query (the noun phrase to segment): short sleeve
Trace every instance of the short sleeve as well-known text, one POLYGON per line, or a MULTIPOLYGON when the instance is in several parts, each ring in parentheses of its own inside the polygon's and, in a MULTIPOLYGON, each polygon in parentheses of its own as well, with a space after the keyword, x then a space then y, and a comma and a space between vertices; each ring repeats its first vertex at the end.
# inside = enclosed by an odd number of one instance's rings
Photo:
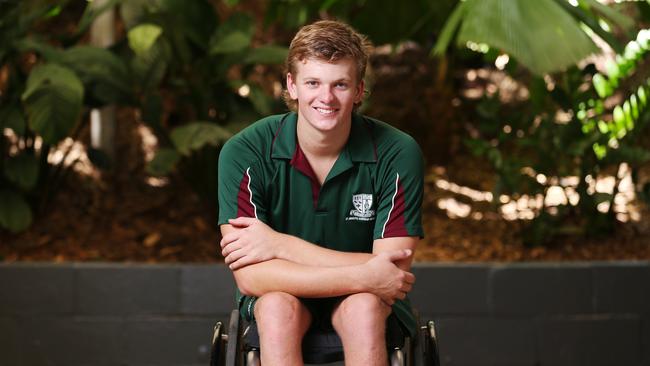
POLYGON ((423 160, 420 148, 411 137, 402 139, 391 147, 390 151, 383 156, 378 157, 382 166, 378 171, 378 192, 377 217, 373 234, 374 239, 393 237, 412 236, 424 237, 421 220, 421 211, 423 192, 423 160))
POLYGON ((256 153, 236 136, 229 140, 222 148, 219 156, 218 171, 218 198, 219 214, 218 225, 227 224, 229 219, 240 217, 252 217, 257 218, 264 222, 267 222, 266 208, 264 202, 264 191, 263 172, 256 153))

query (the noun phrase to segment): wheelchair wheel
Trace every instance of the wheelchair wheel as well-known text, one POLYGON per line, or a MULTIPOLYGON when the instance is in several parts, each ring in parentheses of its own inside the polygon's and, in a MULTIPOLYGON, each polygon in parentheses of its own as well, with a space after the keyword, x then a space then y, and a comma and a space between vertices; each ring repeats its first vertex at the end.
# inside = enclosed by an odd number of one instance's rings
POLYGON ((253 349, 251 350, 246 352, 246 366, 259 366, 261 365, 260 358, 260 354, 258 350, 257 349, 253 349))
POLYGON ((427 365, 435 366, 439 366, 440 364, 438 346, 438 342, 436 330, 434 321, 431 320, 427 322, 425 332, 426 330, 426 348, 427 348, 425 353, 427 357, 427 365))
POLYGON ((406 356, 402 350, 398 348, 399 349, 395 349, 389 354, 390 360, 390 366, 405 366, 407 365, 406 360, 406 356))
POLYGON ((422 366, 438 366, 440 365, 435 324, 433 321, 428 321, 427 323, 419 328, 416 342, 413 351, 413 360, 409 362, 409 365, 422 366))
POLYGON ((222 363, 223 357, 224 348, 223 335, 223 326, 222 322, 218 321, 214 326, 213 331, 213 335, 211 344, 210 361, 210 366, 218 366, 222 363))
POLYGON ((240 358, 239 347, 239 311, 236 309, 231 312, 231 314, 228 329, 228 333, 226 338, 225 357, 225 366, 235 366, 241 364, 240 358))

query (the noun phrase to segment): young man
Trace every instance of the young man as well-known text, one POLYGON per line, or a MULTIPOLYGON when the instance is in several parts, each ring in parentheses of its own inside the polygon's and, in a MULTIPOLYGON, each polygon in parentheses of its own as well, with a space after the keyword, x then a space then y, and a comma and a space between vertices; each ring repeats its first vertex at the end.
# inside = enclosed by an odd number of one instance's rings
POLYGON ((332 21, 320 21, 302 28, 292 41, 286 63, 286 99, 293 112, 261 119, 229 140, 222 149, 219 160, 219 222, 223 236, 222 253, 233 272, 241 294, 240 313, 259 324, 262 365, 302 365, 301 340, 312 322, 327 317, 342 340, 347 365, 386 365, 385 321, 392 312, 409 332, 415 333, 415 322, 406 297, 416 279, 409 271, 415 246, 422 235, 420 216, 423 180, 421 151, 411 137, 381 122, 354 113, 364 95, 364 78, 368 57, 366 39, 344 23, 332 21))

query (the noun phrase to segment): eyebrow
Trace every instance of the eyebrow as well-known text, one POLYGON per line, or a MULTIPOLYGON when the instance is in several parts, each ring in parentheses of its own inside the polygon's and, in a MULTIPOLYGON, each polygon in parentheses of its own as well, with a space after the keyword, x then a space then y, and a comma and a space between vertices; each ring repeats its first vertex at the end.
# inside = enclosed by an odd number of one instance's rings
MULTIPOLYGON (((350 82, 353 80, 349 78, 341 78, 339 79, 332 80, 332 83, 341 82, 350 82)), ((313 76, 315 77, 306 76, 305 78, 304 76, 304 80, 308 80, 311 81, 313 80, 318 81, 322 81, 322 79, 318 77, 313 76)))

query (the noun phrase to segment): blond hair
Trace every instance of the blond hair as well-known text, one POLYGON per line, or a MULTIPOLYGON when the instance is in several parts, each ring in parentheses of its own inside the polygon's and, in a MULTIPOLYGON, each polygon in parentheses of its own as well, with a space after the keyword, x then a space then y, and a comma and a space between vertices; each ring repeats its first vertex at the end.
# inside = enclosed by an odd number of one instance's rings
MULTIPOLYGON (((285 61, 285 74, 290 73, 295 77, 297 71, 296 64, 309 58, 333 62, 346 58, 352 59, 356 65, 357 84, 362 81, 365 76, 370 51, 372 46, 369 40, 350 26, 342 22, 329 20, 321 20, 301 28, 294 37, 290 45, 288 55, 285 61)), ((284 90, 283 95, 284 101, 291 110, 297 110, 297 102, 291 98, 287 90, 284 90)), ((361 105, 361 101, 355 104, 355 109, 361 105)))

